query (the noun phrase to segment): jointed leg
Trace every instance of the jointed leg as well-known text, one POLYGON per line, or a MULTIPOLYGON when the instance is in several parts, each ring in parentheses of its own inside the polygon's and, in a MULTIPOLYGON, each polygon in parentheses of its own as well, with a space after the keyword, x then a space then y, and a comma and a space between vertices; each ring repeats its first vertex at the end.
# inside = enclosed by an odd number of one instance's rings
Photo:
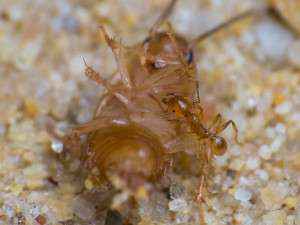
POLYGON ((199 189, 199 191, 197 197, 197 201, 201 203, 206 201, 204 199, 203 197, 203 194, 205 182, 205 178, 203 174, 201 177, 201 179, 199 189))
POLYGON ((200 104, 201 101, 200 100, 199 86, 199 82, 198 81, 194 81, 196 82, 196 99, 193 98, 192 100, 193 106, 193 113, 195 113, 201 120, 203 117, 204 110, 200 104))
POLYGON ((107 43, 112 50, 113 53, 117 64, 118 70, 120 73, 122 78, 121 78, 124 84, 127 88, 132 88, 133 86, 125 64, 123 61, 122 51, 124 47, 109 36, 107 32, 103 26, 100 26, 100 29, 107 43))
POLYGON ((226 129, 229 125, 232 125, 232 127, 234 131, 234 137, 235 141, 237 144, 241 144, 238 140, 238 130, 236 125, 234 121, 230 120, 228 121, 223 124, 216 127, 216 134, 220 133, 226 129))
POLYGON ((111 91, 111 87, 105 79, 101 77, 101 75, 97 72, 90 66, 87 63, 84 57, 82 57, 83 61, 85 65, 85 75, 90 79, 96 82, 97 84, 102 85, 109 91, 111 91))
POLYGON ((218 113, 215 117, 213 121, 209 127, 208 129, 210 130, 215 127, 218 128, 219 128, 222 121, 222 117, 220 113, 218 113))
POLYGON ((193 99, 193 104, 200 104, 201 101, 200 100, 199 86, 199 82, 198 81, 194 81, 196 82, 196 99, 193 99))

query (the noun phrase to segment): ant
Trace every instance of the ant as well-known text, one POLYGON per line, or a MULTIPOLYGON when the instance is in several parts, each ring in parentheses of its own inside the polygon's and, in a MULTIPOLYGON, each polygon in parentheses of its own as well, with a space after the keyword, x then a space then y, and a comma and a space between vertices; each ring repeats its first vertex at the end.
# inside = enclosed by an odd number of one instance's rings
MULTIPOLYGON (((213 156, 220 156, 224 154, 227 150, 227 142, 222 136, 218 135, 225 130, 230 124, 235 132, 234 138, 236 143, 240 145, 241 144, 238 140, 238 130, 236 125, 233 120, 229 120, 223 123, 221 114, 217 114, 214 119, 212 123, 207 127, 204 126, 202 122, 203 110, 199 103, 200 103, 199 91, 197 91, 197 100, 192 103, 186 98, 181 96, 176 95, 172 93, 168 94, 168 96, 163 98, 162 101, 167 107, 165 108, 155 96, 151 96, 159 105, 162 111, 166 113, 167 117, 171 115, 175 115, 175 121, 180 122, 183 120, 188 123, 190 129, 192 133, 196 134, 199 140, 207 140, 209 145, 209 149, 206 153, 206 161, 208 164, 213 156)), ((203 192, 205 180, 204 170, 201 178, 198 195, 196 200, 200 202, 206 201, 203 198, 203 192)))
POLYGON ((233 120, 229 120, 222 124, 222 118, 221 114, 217 114, 213 120, 210 126, 205 127, 202 122, 202 118, 203 108, 199 105, 195 106, 195 102, 193 103, 189 102, 187 98, 172 94, 167 97, 162 99, 162 102, 167 105, 167 109, 162 108, 165 112, 170 113, 174 113, 178 120, 184 118, 187 123, 189 124, 191 131, 197 135, 199 139, 208 139, 211 151, 213 155, 222 155, 226 152, 227 148, 227 143, 225 139, 218 135, 222 132, 231 124, 235 134, 234 138, 237 144, 241 144, 238 140, 238 130, 236 125, 233 120))

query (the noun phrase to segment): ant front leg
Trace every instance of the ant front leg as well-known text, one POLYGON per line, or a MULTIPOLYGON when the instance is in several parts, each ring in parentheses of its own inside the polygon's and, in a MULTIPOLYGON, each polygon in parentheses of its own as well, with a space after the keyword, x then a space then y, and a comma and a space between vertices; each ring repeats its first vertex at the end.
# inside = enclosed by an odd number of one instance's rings
POLYGON ((220 113, 218 113, 215 117, 213 121, 209 127, 208 129, 210 130, 214 127, 218 127, 216 128, 220 127, 220 125, 222 121, 222 117, 220 113))
POLYGON ((241 145, 241 144, 238 139, 238 129, 234 121, 232 120, 230 120, 228 121, 223 124, 216 127, 216 134, 220 133, 226 129, 229 125, 232 125, 232 127, 234 131, 234 138, 236 143, 240 145, 241 145))
POLYGON ((103 26, 100 26, 101 31, 105 39, 105 40, 111 49, 113 53, 117 64, 118 70, 121 75, 121 79, 123 83, 127 88, 131 89, 133 86, 133 85, 126 67, 126 63, 124 62, 124 58, 122 54, 122 50, 125 48, 121 45, 122 44, 117 42, 109 36, 106 30, 103 26))

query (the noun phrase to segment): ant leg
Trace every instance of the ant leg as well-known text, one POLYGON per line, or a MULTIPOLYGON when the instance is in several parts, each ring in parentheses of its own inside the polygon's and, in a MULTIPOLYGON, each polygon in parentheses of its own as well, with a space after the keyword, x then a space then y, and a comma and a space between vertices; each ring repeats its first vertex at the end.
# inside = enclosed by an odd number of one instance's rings
POLYGON ((130 89, 131 88, 133 87, 130 77, 126 68, 126 66, 123 60, 122 51, 124 47, 109 36, 106 30, 103 26, 100 26, 100 29, 105 39, 105 40, 111 49, 113 53, 117 64, 118 70, 119 71, 121 75, 121 79, 126 87, 130 89))
POLYGON ((157 30, 162 23, 169 17, 173 10, 177 1, 178 0, 171 0, 171 2, 170 2, 162 13, 157 20, 150 29, 149 32, 150 36, 153 36, 157 31, 157 30))
POLYGON ((241 145, 241 144, 238 139, 238 130, 236 125, 234 121, 232 120, 230 120, 221 125, 217 126, 216 130, 216 134, 220 133, 226 129, 229 125, 232 125, 232 127, 234 131, 234 138, 236 143, 240 145, 241 145))
POLYGON ((204 110, 200 104, 200 98, 199 87, 199 83, 200 82, 196 81, 196 90, 197 88, 196 94, 196 98, 198 98, 194 101, 193 99, 193 103, 194 107, 198 110, 197 111, 196 113, 200 116, 198 117, 203 118, 203 114, 204 110))
POLYGON ((203 197, 203 194, 205 179, 204 175, 202 175, 201 178, 199 189, 199 191, 197 197, 197 201, 201 203, 206 201, 204 199, 203 197))
POLYGON ((199 85, 199 81, 195 81, 196 85, 196 99, 193 98, 193 104, 200 104, 201 103, 200 98, 199 85))
POLYGON ((222 120, 222 117, 220 113, 218 113, 215 117, 213 121, 209 127, 207 128, 210 130, 214 127, 219 127, 222 120))

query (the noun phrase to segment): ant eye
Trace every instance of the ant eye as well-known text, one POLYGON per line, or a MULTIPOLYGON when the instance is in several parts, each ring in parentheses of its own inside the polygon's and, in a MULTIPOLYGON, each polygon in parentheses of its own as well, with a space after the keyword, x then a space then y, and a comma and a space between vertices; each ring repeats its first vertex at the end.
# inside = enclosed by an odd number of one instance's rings
POLYGON ((186 59, 189 65, 190 64, 193 62, 193 51, 191 50, 190 49, 186 55, 186 59))
POLYGON ((145 40, 143 42, 143 44, 145 44, 149 42, 151 38, 149 37, 145 38, 145 40))

